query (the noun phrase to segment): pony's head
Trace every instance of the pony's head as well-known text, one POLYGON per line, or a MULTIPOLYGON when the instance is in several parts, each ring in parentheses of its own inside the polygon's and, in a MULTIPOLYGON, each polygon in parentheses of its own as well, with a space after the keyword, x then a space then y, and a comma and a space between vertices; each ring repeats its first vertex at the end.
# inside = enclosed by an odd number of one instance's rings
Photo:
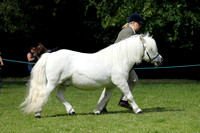
POLYGON ((163 59, 161 55, 158 52, 157 46, 155 41, 151 36, 150 38, 148 33, 147 35, 143 36, 142 34, 140 37, 141 42, 142 40, 142 44, 144 49, 144 53, 142 58, 146 61, 152 63, 156 66, 158 66, 162 64, 163 63, 163 59))

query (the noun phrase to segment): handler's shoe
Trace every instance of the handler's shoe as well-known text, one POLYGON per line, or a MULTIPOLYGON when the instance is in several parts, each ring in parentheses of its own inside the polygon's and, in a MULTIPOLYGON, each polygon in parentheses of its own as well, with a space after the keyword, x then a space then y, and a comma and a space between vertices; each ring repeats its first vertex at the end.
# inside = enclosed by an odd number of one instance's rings
POLYGON ((128 101, 126 101, 120 100, 120 101, 118 105, 122 107, 126 108, 130 110, 132 110, 132 108, 129 104, 128 101))

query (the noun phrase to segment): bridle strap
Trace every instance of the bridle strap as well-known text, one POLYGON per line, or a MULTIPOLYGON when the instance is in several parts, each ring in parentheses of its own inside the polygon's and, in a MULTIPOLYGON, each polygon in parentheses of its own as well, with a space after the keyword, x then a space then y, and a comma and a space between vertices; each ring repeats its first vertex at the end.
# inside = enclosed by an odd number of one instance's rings
MULTIPOLYGON (((152 59, 147 51, 146 53, 148 57, 149 57, 150 61, 151 62, 157 58, 160 54, 159 53, 153 58, 152 59)), ((142 57, 143 58, 145 54, 146 48, 145 44, 142 42, 143 47, 144 51, 144 53, 142 57)))
POLYGON ((155 57, 151 59, 151 58, 148 52, 146 52, 150 60, 151 61, 155 60, 160 54, 158 53, 155 57))
POLYGON ((146 48, 145 44, 142 42, 144 53, 143 51, 142 59, 144 57, 146 48))

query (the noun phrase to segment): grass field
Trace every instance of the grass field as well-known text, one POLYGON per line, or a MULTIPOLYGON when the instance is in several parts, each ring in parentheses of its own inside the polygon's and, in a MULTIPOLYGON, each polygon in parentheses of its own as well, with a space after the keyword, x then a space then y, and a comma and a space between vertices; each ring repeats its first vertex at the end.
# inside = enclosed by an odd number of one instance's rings
POLYGON ((143 111, 143 115, 137 115, 128 110, 117 106, 121 93, 118 88, 115 90, 107 107, 109 113, 96 116, 92 113, 97 104, 98 99, 100 96, 102 89, 95 91, 83 91, 69 87, 66 92, 65 97, 71 103, 75 110, 77 115, 75 116, 71 116, 67 115, 64 106, 56 99, 55 94, 56 91, 53 92, 44 108, 41 119, 34 118, 33 115, 24 115, 18 107, 23 101, 27 91, 24 81, 13 80, 11 79, 4 81, 4 87, 0 89, 0 133, 13 133, 17 132, 22 133, 64 133, 68 132, 75 133, 85 133, 89 132, 100 133, 119 133, 117 132, 126 133, 131 132, 129 133, 139 132, 143 133, 150 132, 150 133, 159 132, 191 133, 200 132, 200 82, 193 80, 164 79, 160 80, 140 80, 133 91, 133 95, 136 102, 143 111))

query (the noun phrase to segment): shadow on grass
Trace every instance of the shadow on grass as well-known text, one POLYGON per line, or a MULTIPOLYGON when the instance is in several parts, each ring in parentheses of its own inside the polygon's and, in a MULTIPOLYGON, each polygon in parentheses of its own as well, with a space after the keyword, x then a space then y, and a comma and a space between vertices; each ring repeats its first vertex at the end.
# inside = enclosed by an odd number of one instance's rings
POLYGON ((142 109, 144 113, 157 112, 169 112, 180 111, 184 111, 184 109, 183 109, 172 107, 164 108, 166 107, 156 107, 154 108, 142 109))
MULTIPOLYGON (((142 109, 143 113, 147 113, 158 112, 171 112, 180 111, 184 111, 184 109, 177 108, 171 107, 167 108, 163 107, 154 107, 156 108, 152 108, 142 109)), ((113 114, 128 113, 133 113, 133 111, 131 110, 122 110, 120 111, 110 111, 107 113, 102 113, 99 115, 106 115, 113 114)), ((47 116, 48 117, 58 117, 67 116, 71 116, 67 114, 55 114, 57 115, 47 116)), ((88 113, 76 113, 76 115, 94 115, 94 113, 92 112, 88 113)))

